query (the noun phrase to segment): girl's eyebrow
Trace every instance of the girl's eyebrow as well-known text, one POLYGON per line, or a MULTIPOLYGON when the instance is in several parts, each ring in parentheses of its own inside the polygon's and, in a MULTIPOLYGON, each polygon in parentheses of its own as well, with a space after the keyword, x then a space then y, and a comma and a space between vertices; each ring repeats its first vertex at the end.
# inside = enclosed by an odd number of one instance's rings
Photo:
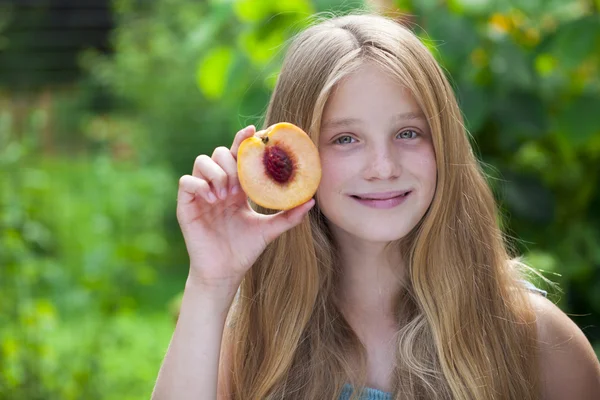
MULTIPOLYGON (((355 118, 340 118, 336 119, 332 119, 325 121, 322 125, 322 130, 337 128, 346 127, 350 126, 354 124, 362 125, 362 120, 355 118)), ((392 121, 396 122, 399 121, 403 121, 419 119, 420 120, 426 121, 426 118, 422 112, 409 111, 409 112, 401 113, 397 114, 392 117, 392 121)))

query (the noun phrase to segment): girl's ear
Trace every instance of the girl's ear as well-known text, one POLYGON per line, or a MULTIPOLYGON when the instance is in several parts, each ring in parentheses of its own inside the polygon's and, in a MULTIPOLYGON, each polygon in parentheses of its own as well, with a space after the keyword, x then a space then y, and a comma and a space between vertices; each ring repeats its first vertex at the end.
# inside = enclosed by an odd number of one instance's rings
POLYGON ((324 219, 325 219, 325 217, 321 210, 319 202, 317 197, 316 195, 313 197, 315 201, 315 204, 311 210, 311 212, 315 212, 318 216, 324 219))

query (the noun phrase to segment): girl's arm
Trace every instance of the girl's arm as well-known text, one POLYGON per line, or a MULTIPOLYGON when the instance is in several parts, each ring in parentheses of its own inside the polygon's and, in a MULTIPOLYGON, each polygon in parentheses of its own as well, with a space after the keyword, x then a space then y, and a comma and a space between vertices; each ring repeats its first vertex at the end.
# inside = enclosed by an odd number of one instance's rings
MULTIPOLYGON (((218 374, 223 332, 228 311, 235 294, 235 290, 225 292, 203 287, 188 280, 183 296, 180 313, 172 339, 161 367, 158 376, 152 396, 153 400, 217 399, 218 374)), ((221 398, 226 396, 225 378, 221 380, 219 390, 221 398)))
POLYGON ((177 324, 168 350, 158 375, 152 398, 156 400, 215 399, 219 390, 219 396, 228 397, 224 392, 228 376, 218 381, 219 361, 226 318, 236 292, 245 275, 269 243, 286 231, 301 223, 315 202, 313 198, 299 206, 272 214, 257 213, 251 206, 237 176, 237 152, 243 141, 256 133, 252 125, 236 133, 231 149, 221 146, 215 149, 211 157, 205 154, 198 155, 194 163, 191 174, 180 177, 177 199, 177 217, 190 259, 190 269, 177 324))

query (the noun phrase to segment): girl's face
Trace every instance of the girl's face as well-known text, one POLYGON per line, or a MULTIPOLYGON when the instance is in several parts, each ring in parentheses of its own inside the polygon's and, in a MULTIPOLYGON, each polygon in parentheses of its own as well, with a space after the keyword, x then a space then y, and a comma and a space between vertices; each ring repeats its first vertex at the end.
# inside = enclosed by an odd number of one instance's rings
POLYGON ((372 64, 367 64, 340 84, 329 99, 324 111, 319 140, 319 148, 322 165, 322 178, 316 197, 318 206, 329 221, 335 235, 349 235, 371 242, 387 242, 403 238, 414 228, 424 215, 432 200, 435 191, 437 175, 434 150, 428 124, 420 109, 407 90, 372 64))

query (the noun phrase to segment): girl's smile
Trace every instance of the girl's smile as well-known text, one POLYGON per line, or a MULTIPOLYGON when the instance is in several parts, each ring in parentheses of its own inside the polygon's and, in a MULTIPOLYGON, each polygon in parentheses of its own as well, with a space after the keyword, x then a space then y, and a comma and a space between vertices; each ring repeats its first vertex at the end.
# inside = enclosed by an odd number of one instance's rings
POLYGON ((397 206, 405 202, 405 201, 412 191, 409 190, 405 191, 401 191, 377 193, 368 193, 357 195, 351 195, 351 197, 361 204, 371 208, 382 209, 389 209, 397 206))

